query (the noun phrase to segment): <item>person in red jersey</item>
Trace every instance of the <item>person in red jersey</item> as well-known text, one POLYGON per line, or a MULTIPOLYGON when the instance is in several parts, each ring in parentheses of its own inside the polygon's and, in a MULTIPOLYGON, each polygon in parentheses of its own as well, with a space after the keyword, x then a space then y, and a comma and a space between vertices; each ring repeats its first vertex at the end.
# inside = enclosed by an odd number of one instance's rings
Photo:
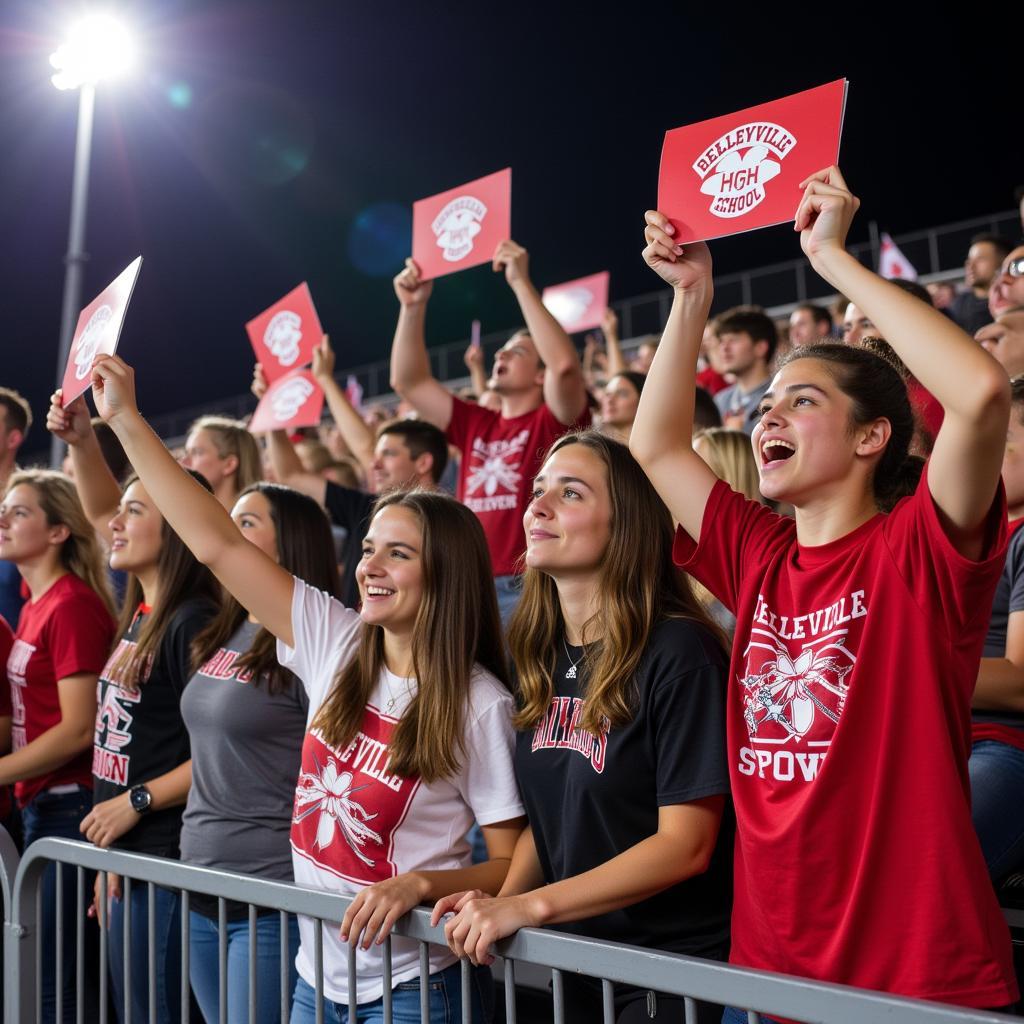
MULTIPOLYGON (((679 396, 689 393, 712 290, 710 254, 705 244, 676 244, 668 218, 653 210, 646 215, 644 260, 674 287, 673 306, 631 436, 631 448, 679 524, 673 558, 738 616, 727 706, 728 757, 737 822, 731 961, 740 965, 972 1007, 1004 1007, 1018 999, 1008 935, 971 822, 967 762, 970 751, 970 703, 994 592, 1006 551, 1006 504, 999 473, 1009 414, 1009 383, 1002 368, 947 317, 863 267, 844 247, 857 202, 835 166, 807 178, 794 224, 813 269, 868 314, 912 373, 941 403, 946 414, 927 465, 909 455, 915 420, 901 375, 882 357, 854 346, 812 345, 797 349, 769 384, 752 437, 764 497, 793 505, 796 518, 782 518, 720 483, 690 446, 692 409, 679 396)), ((746 1019, 729 1009, 726 1021, 746 1019)))
MULTIPOLYGON (((31 595, 22 609, 6 665, 12 709, 12 752, 0 758, 0 785, 13 784, 23 819, 25 844, 46 836, 77 838, 79 824, 91 808, 91 756, 98 676, 109 654, 115 627, 102 552, 70 480, 61 474, 42 470, 17 472, 10 477, 0 509, 0 557, 16 565, 31 595)), ((60 954, 65 964, 74 962, 74 928, 64 928, 62 949, 57 952, 54 922, 56 876, 52 866, 43 878, 42 1003, 44 1020, 56 1019, 56 989, 53 965, 60 954)), ((74 971, 64 970, 63 1019, 74 1019, 74 971)), ((62 893, 66 916, 76 902, 74 872, 62 873, 62 893)))

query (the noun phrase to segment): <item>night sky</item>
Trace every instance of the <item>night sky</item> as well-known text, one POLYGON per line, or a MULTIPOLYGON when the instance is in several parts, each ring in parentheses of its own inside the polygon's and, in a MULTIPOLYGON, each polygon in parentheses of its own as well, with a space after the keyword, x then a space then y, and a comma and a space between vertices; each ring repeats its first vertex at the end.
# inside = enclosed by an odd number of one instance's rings
MULTIPOLYGON (((140 252, 146 259, 121 341, 121 353, 139 369, 140 405, 153 416, 247 389, 252 359, 243 323, 306 278, 344 367, 386 357, 397 309, 390 282, 408 248, 411 202, 507 166, 513 167, 513 235, 531 251, 532 274, 539 286, 610 268, 612 301, 655 290, 658 282, 640 261, 643 210, 654 203, 663 131, 844 77, 851 79, 840 164, 864 205, 850 240, 866 239, 869 218, 893 234, 1011 208, 1013 188, 1024 180, 1011 64, 989 16, 889 24, 897 7, 802 6, 797 13, 770 15, 771 5, 623 4, 602 14, 585 5, 292 2, 188 3, 150 0, 114 6, 140 33, 144 59, 134 78, 99 88, 93 152, 84 304, 140 252)), ((48 60, 77 5, 6 0, 0 20, 0 99, 3 364, 0 381, 27 394, 40 421, 54 380, 78 95, 53 89, 48 60)), ((485 333, 517 324, 517 310, 503 279, 480 267, 438 282, 427 325, 431 345, 468 338, 470 320, 479 316, 485 333)), ((727 272, 799 256, 798 239, 782 226, 712 245, 718 271, 727 272)), ((48 443, 40 422, 26 447, 34 453, 48 443)))

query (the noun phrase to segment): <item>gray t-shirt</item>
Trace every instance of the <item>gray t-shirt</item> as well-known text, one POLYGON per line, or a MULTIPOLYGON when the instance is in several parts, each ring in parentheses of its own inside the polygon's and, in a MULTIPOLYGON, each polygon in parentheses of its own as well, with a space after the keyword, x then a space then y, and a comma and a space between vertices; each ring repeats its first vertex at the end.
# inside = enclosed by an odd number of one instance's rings
POLYGON ((748 392, 744 392, 737 383, 721 391, 714 396, 714 401, 723 419, 735 415, 743 415, 743 430, 749 437, 760 418, 758 408, 771 383, 771 377, 748 392))
POLYGON ((295 788, 299 771, 308 704, 304 687, 293 675, 282 693, 270 694, 265 680, 257 684, 239 673, 234 663, 251 645, 261 626, 245 621, 224 646, 193 675, 181 698, 181 711, 192 742, 192 784, 182 822, 181 837, 181 860, 187 863, 245 873, 271 879, 292 881, 290 830, 295 788))

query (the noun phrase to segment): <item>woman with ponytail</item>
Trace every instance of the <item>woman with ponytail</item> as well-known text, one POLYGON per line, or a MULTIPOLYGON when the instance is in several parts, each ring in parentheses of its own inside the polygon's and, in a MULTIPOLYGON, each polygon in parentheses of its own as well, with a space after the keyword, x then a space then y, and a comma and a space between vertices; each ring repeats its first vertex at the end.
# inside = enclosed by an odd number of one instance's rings
MULTIPOLYGON (((752 440, 764 497, 793 505, 796 518, 785 520, 719 482, 690 444, 693 378, 713 286, 708 246, 676 243, 672 223, 659 211, 646 214, 644 260, 675 289, 672 309, 638 411, 630 446, 679 525, 673 557, 737 616, 727 709, 728 750, 737 828, 731 961, 740 965, 972 1007, 1003 1008, 1017 999, 1010 943, 971 822, 967 767, 971 697, 1006 542, 1006 501, 998 478, 1010 409, 1005 371, 949 319, 861 265, 844 247, 857 202, 834 166, 807 178, 794 225, 815 271, 868 315, 912 374, 940 401, 946 413, 924 472, 909 454, 915 425, 903 378, 890 362, 867 350, 831 344, 801 348, 780 368, 763 399, 752 440)), ((746 1015, 729 1009, 726 1021, 746 1020, 746 1015)))

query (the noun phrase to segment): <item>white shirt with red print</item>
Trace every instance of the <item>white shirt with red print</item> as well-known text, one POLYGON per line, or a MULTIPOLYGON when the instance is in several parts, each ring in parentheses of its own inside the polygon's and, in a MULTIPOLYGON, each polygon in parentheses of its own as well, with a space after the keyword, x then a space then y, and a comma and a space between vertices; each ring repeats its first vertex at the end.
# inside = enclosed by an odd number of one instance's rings
MULTIPOLYGON (((296 883, 351 896, 367 886, 409 871, 462 869, 471 865, 470 850, 464 838, 474 820, 484 826, 524 815, 513 771, 512 695, 497 679, 479 668, 473 676, 464 729, 466 750, 459 774, 431 784, 391 773, 386 749, 397 724, 416 692, 416 680, 397 676, 384 669, 370 696, 359 733, 343 750, 326 743, 317 728, 307 730, 295 800, 291 838, 296 883)), ((355 655, 362 629, 361 617, 333 598, 295 578, 292 611, 294 649, 278 641, 278 661, 301 678, 309 697, 310 723, 332 689, 338 671, 355 655)), ((348 946, 340 941, 338 923, 324 923, 324 995, 335 1003, 347 1003, 348 946)), ((360 1004, 380 999, 383 989, 383 961, 381 947, 357 951, 357 999, 360 1004)), ((392 985, 419 977, 419 953, 416 941, 392 937, 392 985)), ((315 985, 314 928, 312 919, 299 918, 301 943, 295 966, 309 985, 315 985)), ((430 971, 434 974, 456 961, 449 951, 430 946, 430 971)))

